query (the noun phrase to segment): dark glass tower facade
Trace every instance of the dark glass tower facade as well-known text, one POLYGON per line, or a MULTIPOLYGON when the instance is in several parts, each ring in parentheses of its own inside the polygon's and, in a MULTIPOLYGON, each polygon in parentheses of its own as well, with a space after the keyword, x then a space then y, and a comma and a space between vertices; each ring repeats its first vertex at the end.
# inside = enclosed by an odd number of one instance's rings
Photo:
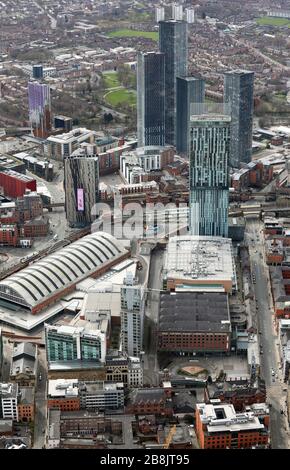
POLYGON ((165 57, 163 53, 157 52, 150 52, 148 53, 139 53, 138 58, 137 85, 137 119, 138 145, 142 147, 150 145, 164 146, 165 142, 165 57))
POLYGON ((205 97, 205 84, 204 80, 193 77, 177 77, 177 87, 176 110, 176 148, 177 152, 189 155, 189 134, 190 122, 191 108, 193 105, 194 114, 198 114, 203 110, 201 110, 205 97))
POLYGON ((99 164, 98 157, 93 155, 87 155, 81 156, 72 154, 72 155, 64 158, 64 181, 66 218, 70 227, 83 227, 87 226, 93 222, 95 217, 92 213, 92 209, 99 199, 99 192, 98 188, 99 182, 99 164))
POLYGON ((201 115, 199 116, 191 116, 190 125, 190 181, 189 185, 190 197, 190 230, 193 235, 208 236, 217 236, 228 237, 228 209, 229 187, 229 173, 230 125, 231 120, 230 116, 218 115, 201 115))
POLYGON ((240 70, 225 73, 224 82, 224 102, 230 105, 231 111, 231 137, 230 160, 230 165, 234 167, 239 167, 240 163, 248 163, 251 161, 252 149, 252 138, 254 90, 254 73, 252 72, 240 70))
POLYGON ((185 21, 170 20, 159 22, 159 46, 160 52, 164 53, 165 57, 165 143, 171 145, 176 145, 176 99, 177 77, 187 76, 188 41, 188 26, 185 21))

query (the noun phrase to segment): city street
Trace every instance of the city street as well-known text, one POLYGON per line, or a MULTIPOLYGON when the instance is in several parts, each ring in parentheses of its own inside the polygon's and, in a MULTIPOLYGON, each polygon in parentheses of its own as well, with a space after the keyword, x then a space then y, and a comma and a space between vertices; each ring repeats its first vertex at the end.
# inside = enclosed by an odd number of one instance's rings
POLYGON ((285 410, 285 406, 286 392, 283 392, 283 384, 278 363, 278 352, 276 348, 277 337, 274 330, 273 321, 273 312, 268 267, 265 263, 263 233, 262 234, 263 225, 261 221, 257 219, 247 219, 246 226, 246 240, 249 246, 252 274, 255 274, 256 279, 255 288, 255 295, 258 307, 257 312, 258 318, 259 340, 264 352, 261 356, 261 375, 265 379, 267 390, 267 399, 268 403, 272 404, 270 415, 271 442, 272 448, 278 448, 283 449, 288 448, 288 437, 287 433, 288 427, 287 418, 281 414, 281 409, 285 410), (272 368, 278 376, 278 379, 272 376, 272 368))

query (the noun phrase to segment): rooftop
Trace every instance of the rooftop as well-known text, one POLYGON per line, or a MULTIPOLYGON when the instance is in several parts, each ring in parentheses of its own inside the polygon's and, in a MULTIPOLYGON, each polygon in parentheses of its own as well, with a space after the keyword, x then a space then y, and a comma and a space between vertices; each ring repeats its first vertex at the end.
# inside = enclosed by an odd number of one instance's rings
POLYGON ((232 241, 228 238, 204 236, 196 236, 184 235, 170 238, 167 248, 164 265, 164 278, 178 279, 185 282, 189 280, 191 284, 204 282, 207 284, 217 283, 219 284, 223 281, 227 281, 231 284, 231 288, 236 286, 236 276, 232 248, 232 241))
POLYGON ((264 425, 260 423, 258 417, 255 416, 253 412, 236 413, 234 406, 231 404, 216 403, 218 404, 203 404, 197 404, 196 407, 199 411, 201 420, 204 425, 207 425, 207 430, 209 433, 224 432, 238 432, 244 430, 264 430, 264 425))
POLYGON ((110 235, 104 232, 96 232, 82 238, 57 252, 37 261, 33 264, 6 278, 0 282, 0 298, 25 306, 31 309, 45 300, 55 295, 57 291, 65 290, 69 286, 74 284, 89 276, 91 272, 95 272, 98 268, 119 257, 126 252, 120 242, 110 235))
POLYGON ((229 332, 231 329, 229 313, 228 297, 226 293, 182 292, 171 293, 162 291, 160 301, 159 326, 159 331, 200 331, 229 332))
POLYGON ((78 380, 76 379, 58 379, 54 380, 49 380, 48 383, 48 396, 51 398, 59 398, 66 397, 64 398, 73 397, 78 397, 79 392, 78 385, 78 380))
POLYGON ((15 383, 0 383, 0 397, 3 398, 17 398, 18 390, 18 385, 15 383))

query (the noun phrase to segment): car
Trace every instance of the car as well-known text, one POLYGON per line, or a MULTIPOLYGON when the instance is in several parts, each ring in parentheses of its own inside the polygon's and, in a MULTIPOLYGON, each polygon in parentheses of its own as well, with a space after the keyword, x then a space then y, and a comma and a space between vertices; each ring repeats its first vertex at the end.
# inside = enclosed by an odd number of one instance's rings
POLYGON ((272 382, 275 383, 275 378, 273 376, 272 382))
POLYGON ((271 371, 272 376, 275 376, 275 372, 273 368, 271 371))
POLYGON ((259 332, 260 336, 262 333, 262 331, 260 329, 259 332))

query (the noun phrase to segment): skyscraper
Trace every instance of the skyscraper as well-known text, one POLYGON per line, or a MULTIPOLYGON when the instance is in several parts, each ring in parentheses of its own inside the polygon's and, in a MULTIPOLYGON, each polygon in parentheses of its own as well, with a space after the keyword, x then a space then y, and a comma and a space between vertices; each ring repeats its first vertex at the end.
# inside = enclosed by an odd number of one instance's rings
POLYGON ((99 167, 98 157, 94 155, 86 155, 77 150, 70 156, 64 158, 64 178, 65 200, 65 208, 67 221, 71 227, 84 227, 90 224, 94 221, 94 217, 92 214, 92 210, 94 206, 98 201, 99 167))
POLYGON ((251 161, 252 149, 252 136, 253 114, 254 73, 252 72, 240 70, 225 73, 224 82, 224 102, 229 104, 231 108, 231 138, 230 161, 231 166, 238 167, 240 163, 248 163, 251 161))
POLYGON ((33 132, 36 137, 44 138, 48 137, 51 131, 51 109, 50 94, 50 90, 49 86, 44 84, 40 84, 37 82, 29 82, 28 85, 29 116, 31 127, 33 132))
POLYGON ((228 203, 229 181, 229 171, 228 166, 230 143, 230 125, 231 117, 222 115, 199 115, 195 116, 191 116, 190 127, 190 183, 189 187, 190 193, 190 230, 193 235, 208 236, 220 236, 227 237, 228 231, 228 203))
POLYGON ((138 118, 137 126, 138 134, 138 145, 142 147, 149 145, 154 145, 163 146, 165 142, 165 57, 163 53, 157 52, 150 52, 148 53, 139 53, 138 58, 137 87, 137 94, 138 104, 137 108, 138 118))
POLYGON ((204 80, 193 77, 177 77, 177 87, 176 110, 176 148, 177 152, 189 154, 189 131, 190 125, 191 105, 194 104, 194 110, 196 114, 202 112, 202 108, 201 104, 204 103, 205 95, 205 84, 204 80))
POLYGON ((164 20, 165 16, 165 11, 164 7, 156 7, 155 10, 155 19, 157 23, 160 21, 164 20))
POLYGON ((183 18, 183 6, 178 4, 172 4, 172 18, 176 20, 182 20, 183 18))
POLYGON ((169 20, 159 22, 159 48, 161 52, 165 54, 165 143, 171 145, 176 145, 176 89, 177 77, 187 76, 187 66, 188 44, 187 30, 188 26, 185 21, 169 20))
POLYGON ((144 297, 144 291, 142 287, 138 285, 136 279, 135 280, 130 272, 124 280, 124 284, 121 288, 121 330, 122 350, 130 356, 138 357, 142 351, 143 339, 144 312, 145 310, 144 297))

